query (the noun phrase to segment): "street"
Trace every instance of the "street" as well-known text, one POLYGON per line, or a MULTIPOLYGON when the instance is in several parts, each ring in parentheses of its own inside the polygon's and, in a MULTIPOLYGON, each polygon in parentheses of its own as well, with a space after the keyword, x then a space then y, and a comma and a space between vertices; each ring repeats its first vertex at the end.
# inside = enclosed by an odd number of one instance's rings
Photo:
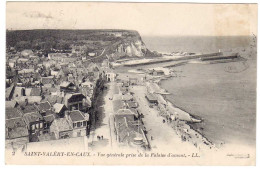
POLYGON ((147 136, 151 145, 152 152, 157 150, 162 151, 162 152, 171 150, 175 152, 183 152, 192 151, 196 152, 197 150, 191 143, 187 142, 182 142, 180 137, 176 134, 175 130, 167 123, 163 123, 163 117, 159 116, 158 111, 156 107, 150 108, 148 102, 145 97, 145 86, 131 86, 130 89, 133 93, 134 91, 134 96, 139 104, 139 111, 144 114, 144 119, 143 117, 144 124, 148 132, 147 136), (153 137, 152 141, 151 137, 153 137))

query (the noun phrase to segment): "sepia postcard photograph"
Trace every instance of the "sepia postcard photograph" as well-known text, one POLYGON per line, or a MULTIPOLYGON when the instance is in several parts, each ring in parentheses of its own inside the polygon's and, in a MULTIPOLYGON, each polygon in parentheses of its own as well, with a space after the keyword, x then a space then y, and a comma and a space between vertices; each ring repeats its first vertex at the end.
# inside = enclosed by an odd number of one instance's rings
POLYGON ((215 165, 256 166, 256 141, 257 49, 257 27, 258 3, 185 3, 163 2, 71 2, 52 1, 17 2, 6 2, 5 53, 5 111, 4 133, 5 143, 5 165, 147 165, 210 166, 215 165))

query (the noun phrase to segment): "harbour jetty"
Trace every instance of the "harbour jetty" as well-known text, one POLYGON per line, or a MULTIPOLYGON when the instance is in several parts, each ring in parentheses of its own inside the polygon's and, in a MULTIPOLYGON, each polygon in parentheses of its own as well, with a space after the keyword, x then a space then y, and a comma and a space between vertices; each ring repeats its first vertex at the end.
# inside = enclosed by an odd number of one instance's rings
POLYGON ((234 60, 236 61, 244 58, 240 57, 238 53, 232 53, 214 52, 216 53, 199 54, 195 54, 189 55, 189 54, 182 56, 169 56, 157 57, 152 59, 132 60, 127 60, 123 62, 119 63, 122 65, 128 67, 142 66, 147 65, 163 63, 169 63, 169 65, 165 67, 170 67, 179 66, 187 63, 190 61, 199 61, 204 62, 208 61, 215 62, 229 62, 234 60))

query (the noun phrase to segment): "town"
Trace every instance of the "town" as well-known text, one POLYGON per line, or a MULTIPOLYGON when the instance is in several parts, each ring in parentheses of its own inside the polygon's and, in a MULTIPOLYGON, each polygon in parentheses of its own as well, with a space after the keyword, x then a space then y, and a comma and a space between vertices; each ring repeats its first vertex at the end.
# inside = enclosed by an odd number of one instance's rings
MULTIPOLYGON (((183 145, 187 148, 197 151, 204 147, 210 149, 215 146, 197 131, 192 129, 188 123, 196 123, 201 121, 166 100, 163 96, 170 94, 159 86, 160 81, 177 75, 170 68, 149 66, 145 68, 133 69, 129 63, 136 64, 141 58, 135 58, 116 60, 110 59, 114 55, 124 54, 129 55, 133 48, 129 50, 129 46, 123 47, 121 43, 116 47, 121 49, 121 53, 117 50, 107 53, 108 47, 88 50, 81 46, 72 44, 61 49, 50 48, 46 50, 39 48, 30 49, 8 46, 6 58, 6 148, 13 152, 36 151, 39 147, 61 149, 70 147, 73 152, 77 144, 76 150, 83 150, 98 151, 106 149, 127 148, 148 151, 154 149, 166 149, 170 144, 183 145)), ((113 38, 123 35, 119 33, 108 34, 113 38)), ((187 60, 173 60, 175 64, 181 64, 187 60)), ((134 39, 131 43, 136 45, 141 44, 138 40, 134 39)), ((163 58, 157 57, 150 62, 158 60, 159 64, 163 58)), ((183 150, 182 146, 176 146, 176 149, 183 150)), ((191 58, 200 59, 199 55, 191 58)), ((167 64, 174 63, 170 60, 167 64)))

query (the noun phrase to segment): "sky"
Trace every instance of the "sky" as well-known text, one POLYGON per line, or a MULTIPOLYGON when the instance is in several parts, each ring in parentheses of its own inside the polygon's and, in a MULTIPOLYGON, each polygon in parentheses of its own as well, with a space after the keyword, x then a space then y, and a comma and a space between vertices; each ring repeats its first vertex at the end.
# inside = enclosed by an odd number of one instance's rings
POLYGON ((257 5, 253 4, 192 4, 170 3, 112 3, 90 2, 7 2, 6 11, 6 28, 14 30, 41 29, 120 29, 137 30, 143 36, 235 36, 257 34, 257 5))

